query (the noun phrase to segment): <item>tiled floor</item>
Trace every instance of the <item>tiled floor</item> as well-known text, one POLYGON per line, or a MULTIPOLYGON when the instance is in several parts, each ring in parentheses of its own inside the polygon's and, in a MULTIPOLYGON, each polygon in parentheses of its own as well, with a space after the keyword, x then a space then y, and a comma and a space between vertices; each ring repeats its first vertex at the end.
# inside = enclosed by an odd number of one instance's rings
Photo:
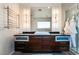
POLYGON ((65 51, 67 52, 63 51, 65 52, 58 52, 46 53, 29 53, 17 52, 13 53, 13 55, 76 55, 74 54, 73 53, 68 51, 69 52, 65 51))

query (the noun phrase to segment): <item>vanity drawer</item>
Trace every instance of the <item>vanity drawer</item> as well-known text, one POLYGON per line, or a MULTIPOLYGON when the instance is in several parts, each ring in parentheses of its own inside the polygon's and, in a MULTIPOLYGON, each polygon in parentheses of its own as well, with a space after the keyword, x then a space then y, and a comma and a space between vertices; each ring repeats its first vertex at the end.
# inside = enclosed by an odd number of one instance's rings
POLYGON ((67 51, 70 50, 68 49, 70 48, 63 46, 65 47, 60 47, 59 50, 64 51, 62 50, 67 51))
POLYGON ((69 51, 69 47, 67 46, 55 46, 50 48, 52 48, 52 51, 69 51))
POLYGON ((55 45, 58 46, 69 46, 69 42, 56 42, 55 45))

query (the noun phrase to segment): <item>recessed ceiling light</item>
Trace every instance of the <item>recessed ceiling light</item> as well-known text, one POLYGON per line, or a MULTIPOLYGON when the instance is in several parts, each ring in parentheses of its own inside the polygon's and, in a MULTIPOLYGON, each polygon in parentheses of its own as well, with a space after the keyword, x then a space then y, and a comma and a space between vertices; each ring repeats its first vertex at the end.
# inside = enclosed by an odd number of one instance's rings
POLYGON ((48 5, 48 10, 50 8, 48 5))

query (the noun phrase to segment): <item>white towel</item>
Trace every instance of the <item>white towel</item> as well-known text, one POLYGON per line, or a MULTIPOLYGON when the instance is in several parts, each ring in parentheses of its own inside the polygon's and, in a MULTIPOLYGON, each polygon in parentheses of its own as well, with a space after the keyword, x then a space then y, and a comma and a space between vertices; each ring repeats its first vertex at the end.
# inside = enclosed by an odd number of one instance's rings
POLYGON ((70 26, 69 24, 70 30, 70 34, 76 34, 77 32, 76 27, 76 23, 73 18, 71 21, 70 19, 70 26))
POLYGON ((68 19, 69 20, 68 18, 65 24, 65 27, 64 28, 65 34, 69 34, 70 30, 68 19))
POLYGON ((70 24, 69 27, 70 25, 70 30, 71 40, 70 41, 73 47, 76 48, 76 34, 77 32, 76 27, 76 23, 73 18, 70 20, 70 24))
POLYGON ((73 34, 72 33, 70 43, 70 47, 72 47, 76 48, 76 36, 77 35, 73 34))

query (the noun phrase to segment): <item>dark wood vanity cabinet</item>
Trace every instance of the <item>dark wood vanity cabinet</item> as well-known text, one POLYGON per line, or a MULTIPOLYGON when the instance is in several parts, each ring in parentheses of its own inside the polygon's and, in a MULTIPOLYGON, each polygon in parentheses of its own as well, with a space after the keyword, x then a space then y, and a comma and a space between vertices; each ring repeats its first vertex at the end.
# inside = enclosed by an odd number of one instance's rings
POLYGON ((69 41, 63 42, 56 42, 55 40, 55 36, 53 35, 54 36, 49 35, 51 36, 47 35, 49 36, 45 35, 46 36, 42 35, 30 35, 29 37, 29 41, 15 41, 15 49, 16 51, 20 51, 33 52, 31 51, 35 52, 39 52, 37 51, 42 52, 42 51, 45 52, 58 51, 69 51, 69 41))
POLYGON ((34 51, 51 51, 50 46, 51 44, 50 43, 51 41, 50 36, 31 36, 30 39, 29 45, 32 49, 34 51))

